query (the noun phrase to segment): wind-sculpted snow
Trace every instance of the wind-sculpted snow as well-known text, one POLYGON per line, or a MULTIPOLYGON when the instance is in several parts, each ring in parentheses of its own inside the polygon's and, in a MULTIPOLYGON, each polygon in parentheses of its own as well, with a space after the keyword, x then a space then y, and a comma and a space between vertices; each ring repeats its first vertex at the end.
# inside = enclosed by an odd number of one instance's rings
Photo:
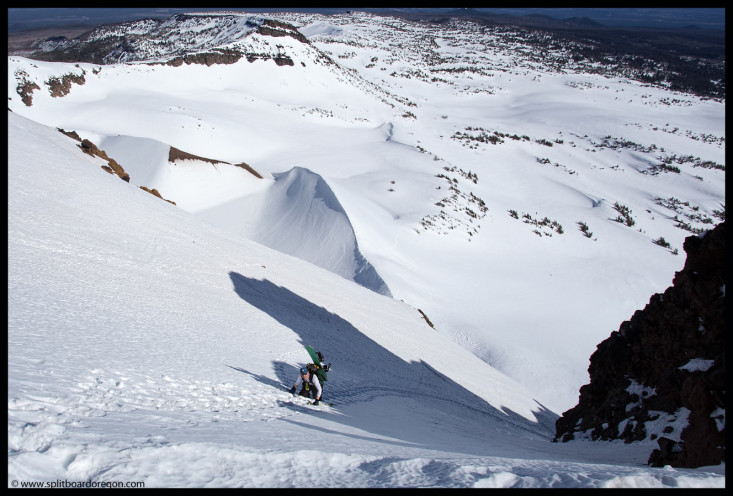
POLYGON ((362 254, 347 214, 331 189, 323 178, 306 169, 296 167, 285 173, 274 173, 274 183, 260 182, 232 164, 220 163, 206 163, 201 160, 183 160, 172 163, 168 161, 169 146, 151 139, 118 136, 100 139, 100 147, 123 164, 136 185, 153 187, 178 200, 181 207, 225 228, 237 225, 245 236, 277 250, 316 264, 380 294, 391 296, 389 289, 375 269, 362 254), (244 187, 249 193, 260 191, 259 195, 242 199, 244 187), (221 220, 223 208, 230 211, 223 224, 221 220), (207 186, 192 189, 193 182, 207 186), (237 206, 233 208, 230 202, 235 202, 237 206))
POLYGON ((315 264, 362 285, 380 294, 390 295, 389 289, 373 267, 360 252, 353 228, 345 211, 331 189, 322 177, 304 168, 295 167, 286 173, 274 173, 275 184, 263 194, 259 208, 261 212, 247 237, 279 251, 292 255, 315 264))

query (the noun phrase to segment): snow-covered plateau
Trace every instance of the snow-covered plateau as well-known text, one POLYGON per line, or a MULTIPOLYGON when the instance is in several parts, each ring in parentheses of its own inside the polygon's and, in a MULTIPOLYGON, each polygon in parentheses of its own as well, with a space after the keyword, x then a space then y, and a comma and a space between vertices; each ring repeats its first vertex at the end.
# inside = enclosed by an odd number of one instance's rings
POLYGON ((267 16, 297 26, 298 35, 283 35, 255 15, 189 15, 181 25, 129 23, 140 43, 114 56, 125 63, 47 62, 8 55, 8 485, 70 481, 144 483, 146 487, 724 487, 725 465, 697 469, 649 468, 646 463, 655 441, 552 443, 555 419, 576 403, 594 347, 665 287, 684 264, 683 239, 723 221, 725 208, 725 102, 641 83, 625 75, 590 72, 582 64, 557 66, 558 51, 538 57, 517 33, 460 22, 437 25, 357 13, 331 16, 281 13, 267 16), (323 396, 335 406, 312 406, 287 394, 309 357, 303 346, 313 345, 333 364, 323 396), (85 153, 71 133, 94 144, 129 174, 129 182, 104 170, 108 160, 85 153), (196 63, 195 50, 229 56, 225 63, 196 63), (140 188, 157 189, 165 202, 140 188))

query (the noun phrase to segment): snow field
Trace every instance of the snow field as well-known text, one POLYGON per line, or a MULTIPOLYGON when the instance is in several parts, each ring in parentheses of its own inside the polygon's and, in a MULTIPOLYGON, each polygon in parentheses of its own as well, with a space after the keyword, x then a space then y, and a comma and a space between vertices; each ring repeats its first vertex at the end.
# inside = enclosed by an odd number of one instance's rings
POLYGON ((712 487, 724 480, 714 471, 661 471, 605 464, 634 456, 642 464, 649 448, 608 443, 557 445, 548 442, 550 419, 521 387, 429 328, 412 307, 369 291, 324 270, 221 231, 103 171, 65 135, 9 113, 9 192, 9 377, 8 415, 9 481, 144 481, 147 487, 399 487, 410 486, 597 487, 603 485, 712 487), (302 342, 317 342, 334 366, 325 390, 337 407, 310 407, 285 392, 298 368, 307 359, 302 342), (374 374, 375 363, 384 368, 378 381, 364 381, 374 374))
POLYGON ((53 64, 9 56, 9 321, 9 480, 145 480, 150 487, 215 487, 723 487, 725 466, 685 471, 644 467, 653 444, 549 443, 557 415, 576 404, 579 387, 587 382, 588 358, 599 342, 670 283, 684 263, 683 241, 690 233, 675 226, 675 214, 686 220, 724 208, 724 171, 678 163, 681 173, 644 174, 664 155, 688 155, 724 164, 724 103, 668 92, 623 79, 571 73, 558 74, 511 55, 515 47, 484 48, 466 33, 450 29, 433 38, 445 68, 475 65, 486 72, 436 72, 410 43, 419 36, 408 31, 398 37, 371 16, 323 17, 299 16, 313 46, 288 38, 249 37, 240 42, 257 52, 292 56, 295 66, 277 67, 272 60, 205 66, 53 64), (286 393, 306 357, 303 344, 316 345, 334 365, 324 396, 338 403, 331 411, 306 406, 286 393), (92 140, 132 175, 129 185, 99 169, 106 162, 86 155, 55 126, 92 140), (391 290, 391 299, 348 281, 357 270, 359 252, 391 290), (85 70, 86 83, 60 99, 49 96, 44 80, 85 70), (27 108, 16 94, 19 70, 41 87, 27 108), (230 164, 167 160, 169 146, 230 164), (631 208, 634 226, 614 222, 617 202, 631 208), (498 144, 457 137, 496 133, 505 135, 498 144), (523 221, 555 220, 565 232, 523 221), (350 256, 317 258, 341 245, 350 256), (157 188, 175 207, 137 188, 157 188), (266 178, 258 179, 234 163, 246 162, 266 178), (689 201, 674 211, 656 199, 689 201), (428 85, 418 71, 443 78, 428 85), (651 242, 663 236, 671 245, 668 250, 651 242), (589 239, 578 228, 582 220, 593 234, 589 239), (337 64, 326 64, 317 50, 329 54, 337 64), (436 327, 431 329, 416 309, 422 310, 436 327), (486 202, 483 213, 469 194, 486 202), (624 140, 638 146, 611 147, 624 140), (328 461, 316 468, 316 454, 328 461))

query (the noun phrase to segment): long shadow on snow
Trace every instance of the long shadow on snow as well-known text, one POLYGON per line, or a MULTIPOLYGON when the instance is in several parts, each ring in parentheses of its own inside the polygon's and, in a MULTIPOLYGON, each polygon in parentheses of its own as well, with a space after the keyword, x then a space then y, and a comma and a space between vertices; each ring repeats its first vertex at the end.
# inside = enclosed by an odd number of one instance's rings
MULTIPOLYGON (((271 378, 260 374, 256 374, 243 368, 233 366, 226 364, 226 366, 243 373, 247 374, 251 376, 259 382, 269 385, 276 388, 280 388, 285 385, 271 378)), ((294 378, 297 371, 293 366, 293 374, 294 378)))
MULTIPOLYGON (((442 413, 449 411, 466 414, 466 410, 473 412, 472 418, 485 416, 487 428, 493 425, 500 429, 511 426, 531 437, 551 439, 554 434, 555 413, 544 408, 534 412, 539 422, 535 423, 505 407, 498 409, 423 362, 406 362, 365 335, 343 318, 270 281, 250 278, 231 271, 229 275, 234 286, 234 290, 244 301, 266 313, 299 335, 302 345, 310 344, 326 355, 326 361, 334 363, 324 388, 323 399, 343 405, 364 401, 383 396, 395 396, 418 400, 427 407, 431 405, 442 413)), ((271 378, 260 376, 236 367, 229 367, 248 373, 262 382, 284 390, 295 382, 298 367, 281 362, 272 362, 280 384, 271 378)), ((380 422, 363 422, 360 418, 342 414, 331 416, 332 420, 350 425, 381 436, 395 437, 394 429, 380 422)), ((412 432, 401 433, 401 440, 416 445, 424 445, 424 439, 406 439, 412 432)), ((490 429, 487 433, 487 443, 491 440, 490 429)), ((463 422, 462 418, 454 418, 455 423, 463 422)))

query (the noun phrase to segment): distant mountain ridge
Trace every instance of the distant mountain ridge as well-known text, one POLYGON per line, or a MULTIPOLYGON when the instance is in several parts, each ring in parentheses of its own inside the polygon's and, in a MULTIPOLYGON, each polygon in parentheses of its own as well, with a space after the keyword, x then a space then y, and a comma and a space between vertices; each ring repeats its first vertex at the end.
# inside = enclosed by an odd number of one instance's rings
POLYGON ((470 18, 490 23, 519 25, 538 28, 605 28, 606 26, 587 17, 573 17, 562 19, 543 14, 536 13, 521 15, 504 14, 489 12, 481 12, 475 9, 455 9, 444 14, 451 17, 470 18))
POLYGON ((61 36, 49 38, 37 44, 36 49, 28 56, 38 60, 110 64, 160 60, 164 61, 194 53, 229 47, 241 57, 247 53, 247 49, 236 44, 255 33, 266 36, 289 36, 303 43, 308 43, 307 39, 289 24, 260 16, 235 13, 218 13, 214 14, 177 14, 165 20, 151 18, 99 26, 72 39, 61 36))
MULTIPOLYGON (((725 97, 725 34, 693 28, 669 28, 609 27, 582 15, 561 19, 538 13, 524 15, 484 12, 474 9, 368 9, 379 15, 441 25, 457 20, 494 28, 545 32, 534 41, 538 50, 545 50, 548 34, 572 51, 568 60, 572 62, 586 60, 616 73, 622 72, 647 83, 659 84, 680 91, 691 91, 702 96, 725 97)), ((288 55, 275 50, 263 54, 257 51, 257 43, 250 40, 253 34, 275 37, 288 36, 308 45, 308 38, 293 25, 263 14, 227 11, 214 12, 195 12, 176 14, 166 19, 148 18, 99 26, 71 39, 64 36, 70 32, 59 28, 58 34, 49 36, 52 32, 46 31, 44 37, 31 42, 32 35, 9 35, 8 55, 19 55, 38 60, 61 62, 83 62, 103 64, 160 61, 179 65, 183 63, 233 63, 245 56, 251 61, 262 58, 271 59, 280 65, 291 65, 295 62, 288 55)))

